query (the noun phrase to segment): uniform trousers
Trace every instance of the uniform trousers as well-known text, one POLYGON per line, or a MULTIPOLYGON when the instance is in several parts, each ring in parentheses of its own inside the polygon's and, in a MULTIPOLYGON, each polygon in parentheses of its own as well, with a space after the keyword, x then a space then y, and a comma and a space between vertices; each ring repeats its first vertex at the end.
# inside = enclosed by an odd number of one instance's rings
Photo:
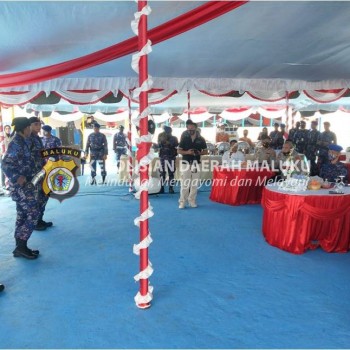
POLYGON ((105 160, 101 159, 96 159, 92 157, 91 158, 90 162, 91 170, 91 175, 92 177, 96 177, 96 172, 97 164, 98 162, 101 170, 101 176, 106 176, 107 174, 106 170, 105 169, 105 160))
POLYGON ((33 189, 29 189, 25 187, 19 187, 15 186, 17 187, 11 192, 12 199, 16 202, 16 206, 17 214, 15 226, 15 238, 27 241, 30 237, 34 229, 37 224, 41 211, 33 189))
POLYGON ((200 164, 190 164, 187 162, 181 162, 180 168, 181 184, 180 196, 179 203, 186 203, 187 199, 191 203, 196 203, 197 192, 200 180, 200 164))
POLYGON ((116 156, 117 166, 119 170, 120 163, 120 159, 122 155, 126 155, 127 154, 126 149, 125 147, 117 147, 116 152, 116 156))

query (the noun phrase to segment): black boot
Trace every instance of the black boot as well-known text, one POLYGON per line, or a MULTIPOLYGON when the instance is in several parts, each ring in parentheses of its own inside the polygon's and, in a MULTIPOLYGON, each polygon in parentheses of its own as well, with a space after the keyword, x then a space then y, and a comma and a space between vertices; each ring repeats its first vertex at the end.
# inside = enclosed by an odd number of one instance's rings
POLYGON ((169 192, 170 194, 174 194, 175 193, 173 187, 174 186, 169 186, 169 192))
POLYGON ((2 292, 5 288, 6 287, 2 284, 0 284, 0 292, 2 292))
POLYGON ((27 241, 19 239, 18 240, 18 244, 16 248, 13 252, 14 257, 23 257, 27 259, 35 259, 39 256, 34 254, 33 253, 27 246, 27 241))
MULTIPOLYGON (((39 255, 40 251, 39 250, 35 250, 28 248, 32 253, 34 255, 39 255)), ((16 248, 13 252, 14 257, 18 257, 21 255, 17 254, 16 250, 16 248)), ((16 247, 18 246, 20 239, 16 238, 16 247)))
POLYGON ((90 184, 91 185, 96 185, 97 183, 95 177, 92 177, 90 184))
POLYGON ((53 225, 53 223, 51 222, 47 222, 41 219, 37 222, 39 223, 37 224, 44 225, 47 227, 52 227, 53 225))
POLYGON ((106 184, 105 183, 106 176, 104 176, 106 175, 102 176, 102 184, 106 184))
POLYGON ((158 194, 164 194, 164 186, 161 186, 160 191, 159 190, 158 194))
POLYGON ((49 227, 45 225, 43 221, 39 219, 36 226, 35 225, 34 230, 41 231, 46 230, 47 227, 49 227))

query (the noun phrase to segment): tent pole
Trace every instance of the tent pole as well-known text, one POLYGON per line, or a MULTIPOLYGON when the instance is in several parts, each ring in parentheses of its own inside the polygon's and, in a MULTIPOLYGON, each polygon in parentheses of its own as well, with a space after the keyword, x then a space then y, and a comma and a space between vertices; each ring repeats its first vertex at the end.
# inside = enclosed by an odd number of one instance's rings
POLYGON ((190 92, 188 89, 187 94, 187 105, 188 115, 188 119, 192 118, 191 117, 190 108, 191 108, 190 99, 190 92))
MULTIPOLYGON (((139 53, 146 45, 148 40, 147 31, 147 15, 142 14, 140 18, 138 30, 138 47, 139 53)), ((148 78, 148 55, 141 55, 139 62, 139 86, 141 87, 148 78)), ((149 203, 148 188, 141 191, 140 202, 140 214, 147 213, 149 209, 149 203)), ((151 142, 146 142, 142 140, 138 147, 137 156, 139 164, 141 159, 149 154, 151 145, 151 142)), ((148 267, 148 247, 140 249, 140 271, 146 271, 148 267)), ((143 115, 143 112, 148 109, 148 91, 141 91, 139 99, 140 103, 140 115, 143 115)), ((149 221, 148 218, 140 222, 140 242, 147 238, 149 231, 149 221)), ((149 164, 140 166, 140 185, 148 183, 149 177, 148 173, 149 169, 149 164)), ((139 123, 141 139, 148 135, 148 116, 141 118, 139 123)), ((140 291, 141 297, 146 297, 149 291, 149 282, 148 278, 140 278, 140 291)), ((140 302, 136 306, 143 309, 151 307, 151 302, 140 302)), ((138 1, 138 10, 141 14, 143 8, 147 6, 147 1, 138 1)))
POLYGON ((128 163, 129 183, 129 192, 133 192, 133 166, 132 145, 132 123, 131 119, 132 115, 131 106, 131 90, 129 90, 128 108, 129 112, 128 119, 128 132, 127 136, 128 148, 128 163))
POLYGON ((286 92, 286 123, 285 121, 286 127, 286 132, 290 131, 289 130, 289 110, 290 112, 289 107, 289 95, 287 90, 286 92))
MULTIPOLYGON (((5 138, 3 122, 2 111, 2 107, 0 104, 0 145, 1 149, 0 156, 1 158, 5 153, 5 138)), ((4 178, 2 174, 2 169, 0 169, 1 185, 1 186, 5 186, 5 183, 1 183, 4 178)), ((4 194, 3 193, 2 189, 0 189, 0 193, 4 194)))
POLYGON ((82 147, 84 150, 84 144, 85 146, 84 140, 85 142, 84 138, 85 124, 85 114, 83 114, 82 119, 81 125, 82 133, 82 147))

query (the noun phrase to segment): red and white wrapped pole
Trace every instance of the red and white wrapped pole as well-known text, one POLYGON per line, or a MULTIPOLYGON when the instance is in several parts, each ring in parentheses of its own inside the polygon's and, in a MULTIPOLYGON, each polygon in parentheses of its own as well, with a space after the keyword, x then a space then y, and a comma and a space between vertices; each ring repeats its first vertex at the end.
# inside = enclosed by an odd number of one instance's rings
POLYGON ((138 53, 132 56, 132 67, 139 75, 139 87, 134 90, 134 97, 139 95, 140 106, 139 110, 140 114, 133 122, 139 126, 140 134, 140 138, 136 140, 138 146, 137 155, 137 160, 138 164, 135 168, 135 173, 140 173, 140 189, 134 196, 140 199, 140 216, 134 220, 135 225, 140 226, 140 243, 134 246, 133 252, 140 256, 140 272, 133 278, 140 283, 140 289, 134 299, 138 308, 145 309, 150 307, 151 305, 153 287, 149 283, 149 278, 153 272, 152 265, 148 257, 148 247, 152 241, 150 233, 148 220, 153 214, 152 208, 149 202, 148 195, 149 177, 148 173, 150 164, 154 156, 151 151, 151 146, 152 136, 148 131, 148 116, 149 112, 148 103, 148 92, 152 85, 152 80, 148 73, 148 61, 147 56, 151 51, 151 43, 147 37, 147 16, 152 12, 146 1, 138 1, 138 11, 135 15, 135 19, 131 25, 134 32, 138 37, 138 53))
POLYGON ((187 91, 187 119, 190 119, 191 118, 191 114, 190 109, 191 109, 190 96, 190 91, 187 91))
POLYGON ((1 154, 3 155, 5 152, 5 139, 4 128, 2 115, 1 106, 0 107, 0 140, 1 154))
POLYGON ((289 95, 287 90, 286 93, 286 124, 285 122, 286 126, 286 130, 288 133, 290 128, 289 123, 289 110, 290 112, 289 105, 289 95))
MULTIPOLYGON (((0 157, 2 157, 5 153, 5 139, 4 128, 2 115, 1 106, 0 107, 0 150, 1 148, 0 157)), ((5 186, 5 183, 1 183, 1 186, 5 186)), ((2 170, 1 168, 0 172, 0 176, 1 176, 2 170)), ((4 192, 1 189, 0 188, 0 193, 4 192)))
POLYGON ((128 163, 129 183, 129 192, 133 192, 133 167, 132 146, 132 125, 131 118, 132 114, 131 107, 131 90, 129 90, 128 109, 129 114, 128 117, 128 124, 127 143, 127 147, 128 163))

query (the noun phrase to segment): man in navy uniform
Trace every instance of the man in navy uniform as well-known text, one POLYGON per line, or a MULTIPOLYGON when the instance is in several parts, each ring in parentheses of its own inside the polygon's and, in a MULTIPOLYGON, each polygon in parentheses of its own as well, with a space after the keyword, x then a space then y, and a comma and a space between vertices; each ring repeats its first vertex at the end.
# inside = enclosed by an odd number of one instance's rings
POLYGON ((306 128, 306 122, 304 121, 300 121, 300 129, 295 132, 292 141, 295 146, 295 150, 299 153, 301 154, 305 154, 306 150, 307 143, 308 137, 308 131, 306 128))
POLYGON ((335 182, 339 176, 344 176, 344 181, 347 182, 347 177, 348 171, 346 167, 339 159, 342 150, 343 150, 342 146, 334 144, 330 144, 329 147, 328 158, 328 162, 325 164, 323 164, 320 170, 320 177, 327 180, 331 182, 335 182))
POLYGON ((25 140, 29 137, 31 132, 30 127, 31 124, 28 118, 24 117, 13 118, 12 124, 16 133, 14 138, 10 143, 7 151, 3 159, 3 170, 9 181, 9 189, 12 200, 16 202, 16 206, 17 216, 15 226, 15 233, 16 247, 12 254, 16 257, 24 257, 28 259, 36 259, 40 251, 28 248, 27 243, 38 221, 41 212, 38 201, 35 194, 35 189, 30 182, 33 176, 33 168, 35 168, 34 160, 29 147, 25 140))
POLYGON ((271 148, 278 152, 275 153, 277 153, 283 148, 284 140, 282 132, 279 131, 279 125, 278 123, 274 123, 274 128, 275 128, 270 134, 271 142, 270 144, 271 148))
POLYGON ((61 141, 58 137, 51 135, 52 127, 48 125, 43 125, 42 128, 44 136, 42 137, 42 141, 44 149, 57 148, 62 146, 62 142, 61 141))
MULTIPOLYGON (((41 171, 45 164, 45 160, 42 156, 41 153, 44 148, 42 141, 39 135, 41 128, 41 121, 37 116, 29 118, 31 132, 30 136, 25 140, 30 150, 33 160, 34 166, 32 169, 32 178, 41 171)), ((39 205, 41 211, 38 222, 35 229, 40 231, 52 226, 54 224, 51 222, 47 222, 43 220, 43 217, 45 210, 46 205, 49 198, 45 193, 42 188, 43 179, 37 184, 37 197, 39 205)))
POLYGON ((101 170, 102 182, 104 184, 107 174, 105 165, 105 161, 107 158, 108 152, 108 148, 107 139, 105 135, 100 132, 100 125, 95 121, 94 128, 94 132, 88 136, 85 152, 86 157, 90 154, 91 178, 91 185, 96 184, 96 172, 97 162, 98 162, 101 170))
POLYGON ((311 128, 308 132, 307 139, 307 143, 305 153, 305 155, 308 161, 310 161, 310 175, 313 176, 318 175, 319 171, 318 167, 316 163, 316 160, 318 148, 318 143, 320 135, 320 133, 317 129, 317 125, 318 125, 317 121, 312 121, 311 124, 311 128))
POLYGON ((126 155, 127 152, 126 151, 127 145, 126 136, 123 131, 124 131, 124 127, 125 126, 121 125, 119 127, 119 132, 114 135, 113 140, 113 149, 116 154, 117 165, 118 171, 119 169, 120 163, 120 159, 122 155, 126 155))
POLYGON ((332 144, 337 144, 337 138, 335 133, 331 131, 330 130, 330 123, 328 122, 323 122, 325 131, 321 133, 318 142, 318 148, 319 146, 318 155, 318 164, 319 168, 321 168, 323 164, 328 164, 329 146, 332 144))
POLYGON ((159 157, 160 157, 161 169, 160 173, 161 177, 161 189, 159 193, 164 193, 164 187, 166 179, 166 174, 168 174, 169 193, 174 195, 174 188, 173 190, 174 183, 175 163, 177 154, 178 140, 175 136, 172 135, 172 128, 166 125, 163 127, 164 131, 158 135, 159 157))

